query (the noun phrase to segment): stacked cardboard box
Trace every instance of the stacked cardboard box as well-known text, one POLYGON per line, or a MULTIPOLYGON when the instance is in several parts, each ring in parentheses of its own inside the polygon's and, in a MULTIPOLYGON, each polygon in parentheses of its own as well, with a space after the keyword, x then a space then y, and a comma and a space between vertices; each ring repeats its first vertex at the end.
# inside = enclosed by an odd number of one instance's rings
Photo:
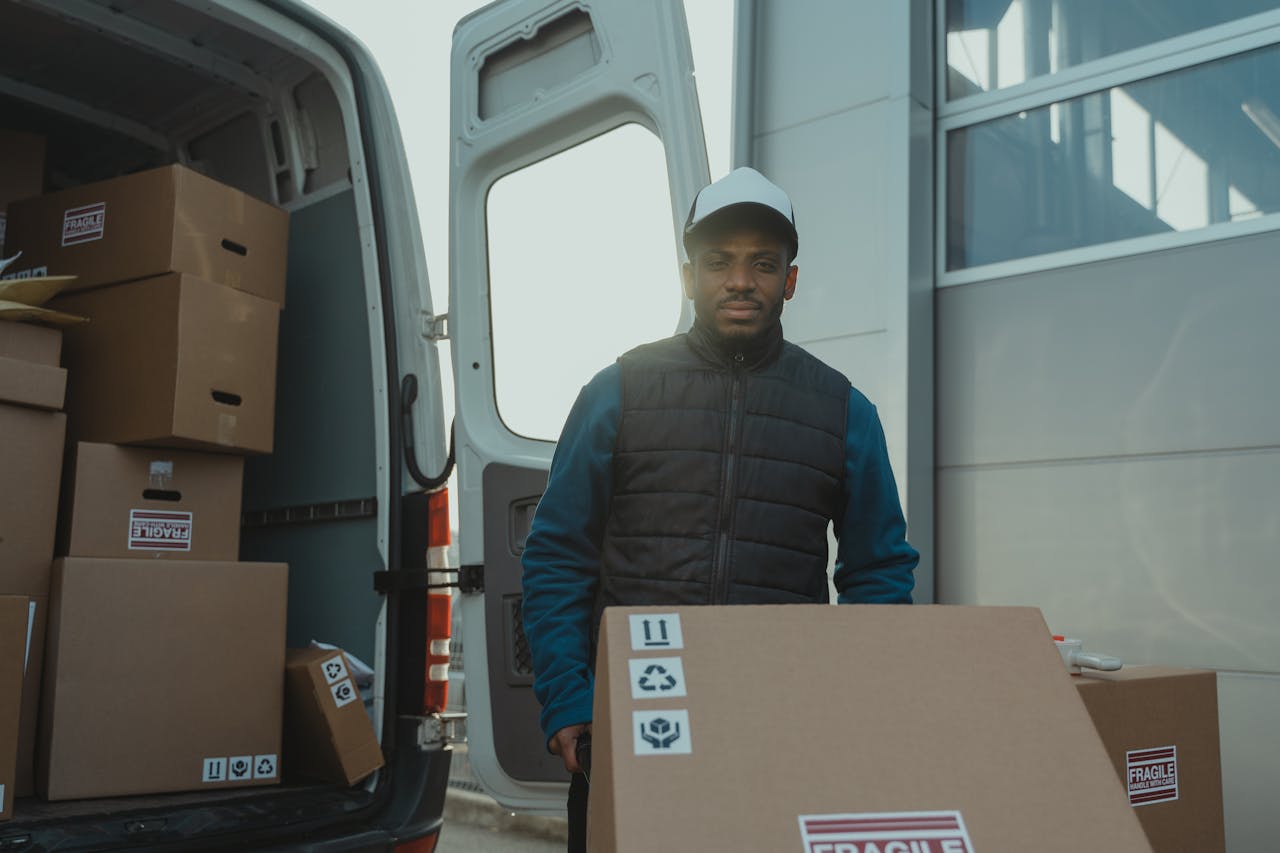
POLYGON ((169 166, 16 202, 8 206, 8 246, 24 252, 13 273, 78 276, 49 307, 90 319, 66 334, 68 446, 49 607, 48 658, 41 703, 37 784, 43 796, 56 799, 269 784, 279 781, 287 569, 284 565, 238 563, 242 455, 272 450, 277 327, 284 294, 287 214, 181 166, 169 166))

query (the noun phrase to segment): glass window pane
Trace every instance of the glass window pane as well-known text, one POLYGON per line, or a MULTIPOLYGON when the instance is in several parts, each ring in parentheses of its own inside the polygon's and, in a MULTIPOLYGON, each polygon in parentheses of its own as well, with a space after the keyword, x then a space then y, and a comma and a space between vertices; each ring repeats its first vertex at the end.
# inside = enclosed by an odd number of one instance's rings
POLYGON ((951 99, 1019 84, 1033 77, 1050 74, 1103 57, 1251 15, 1280 8, 1280 0, 1058 0, 949 0, 947 7, 947 97, 951 99))
POLYGON ((597 372, 633 346, 675 333, 682 300, 663 145, 650 131, 632 123, 500 179, 490 190, 487 201, 491 326, 497 410, 505 425, 518 435, 555 441, 579 389, 597 372))
POLYGON ((1280 46, 1269 47, 953 131, 948 134, 947 268, 951 270, 1152 234, 1183 231, 1280 212, 1280 86, 1280 46))

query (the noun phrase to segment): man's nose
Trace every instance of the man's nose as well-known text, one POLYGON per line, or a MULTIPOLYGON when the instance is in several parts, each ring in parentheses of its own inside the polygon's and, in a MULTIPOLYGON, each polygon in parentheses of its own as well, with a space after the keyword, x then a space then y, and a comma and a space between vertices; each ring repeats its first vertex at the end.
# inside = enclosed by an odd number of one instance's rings
POLYGON ((724 284, 727 289, 735 291, 748 291, 753 290, 755 286, 754 279, 751 273, 751 265, 747 263, 732 264, 724 284))

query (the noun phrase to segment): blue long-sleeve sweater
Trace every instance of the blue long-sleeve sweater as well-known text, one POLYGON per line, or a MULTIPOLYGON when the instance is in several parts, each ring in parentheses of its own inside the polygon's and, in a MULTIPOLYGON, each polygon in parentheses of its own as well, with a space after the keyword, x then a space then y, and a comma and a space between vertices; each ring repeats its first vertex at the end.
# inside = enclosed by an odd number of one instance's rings
MULTIPOLYGON (((538 505, 523 555, 523 619, 535 670, 534 691, 542 707, 541 726, 548 739, 563 727, 591 721, 594 679, 590 666, 591 625, 599 574, 600 552, 612 494, 612 455, 621 414, 621 370, 616 363, 602 370, 582 389, 566 421, 552 461, 547 487, 538 505)), ((843 507, 835 527, 838 544, 834 578, 839 603, 910 603, 918 554, 905 540, 905 523, 876 408, 860 392, 851 388, 847 421, 843 507)))

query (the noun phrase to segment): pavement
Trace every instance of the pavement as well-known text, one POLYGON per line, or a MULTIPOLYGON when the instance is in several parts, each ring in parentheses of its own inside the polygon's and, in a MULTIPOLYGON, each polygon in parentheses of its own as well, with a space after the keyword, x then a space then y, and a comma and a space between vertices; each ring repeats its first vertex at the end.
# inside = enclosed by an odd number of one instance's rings
POLYGON ((528 839, 556 843, 555 849, 563 849, 567 838, 567 826, 565 818, 513 813, 503 808, 487 795, 450 787, 447 793, 444 814, 445 830, 442 834, 441 853, 451 849, 445 842, 451 825, 461 824, 472 828, 486 830, 489 835, 518 836, 528 839))

